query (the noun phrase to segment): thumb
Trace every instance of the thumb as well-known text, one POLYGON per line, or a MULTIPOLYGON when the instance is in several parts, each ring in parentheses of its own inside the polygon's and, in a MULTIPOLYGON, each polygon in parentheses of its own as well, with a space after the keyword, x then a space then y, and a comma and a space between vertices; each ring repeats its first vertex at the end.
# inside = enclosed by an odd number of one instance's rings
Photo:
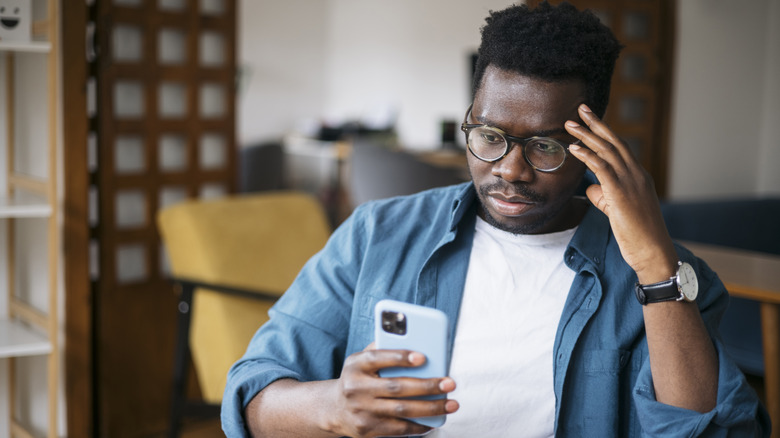
POLYGON ((607 205, 603 192, 603 188, 597 184, 593 184, 586 189, 586 194, 591 203, 598 208, 602 212, 606 213, 605 209, 607 205))

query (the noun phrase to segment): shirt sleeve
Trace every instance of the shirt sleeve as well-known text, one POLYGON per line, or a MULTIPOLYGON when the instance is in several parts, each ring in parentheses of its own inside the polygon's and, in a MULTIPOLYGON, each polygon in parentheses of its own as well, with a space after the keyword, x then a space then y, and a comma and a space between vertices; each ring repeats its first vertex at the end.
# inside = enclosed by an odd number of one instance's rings
POLYGON ((705 413, 675 407, 661 403, 656 400, 650 367, 649 358, 645 360, 634 389, 633 396, 636 405, 643 436, 664 437, 696 436, 717 437, 769 437, 770 422, 767 412, 737 366, 728 355, 719 339, 717 328, 721 317, 728 303, 728 296, 725 287, 717 276, 700 260, 691 257, 689 261, 697 271, 700 286, 698 303, 705 323, 713 341, 718 355, 719 369, 717 404, 712 411, 705 413))
POLYGON ((323 249, 307 262, 291 286, 269 312, 270 320, 259 329, 252 339, 244 356, 230 368, 222 401, 221 418, 223 430, 228 437, 248 436, 248 432, 244 414, 245 408, 257 393, 276 380, 288 378, 304 381, 324 380, 338 377, 343 364, 349 330, 350 317, 354 287, 360 265, 361 243, 360 221, 355 219, 361 213, 357 212, 335 231, 323 249))

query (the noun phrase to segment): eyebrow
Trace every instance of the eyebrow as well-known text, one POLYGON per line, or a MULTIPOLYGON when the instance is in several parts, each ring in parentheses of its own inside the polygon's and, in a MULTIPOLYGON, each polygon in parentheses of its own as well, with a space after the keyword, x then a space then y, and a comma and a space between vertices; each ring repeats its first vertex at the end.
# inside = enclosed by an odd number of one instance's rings
MULTIPOLYGON (((562 125, 560 128, 555 128, 551 129, 543 130, 532 131, 529 136, 523 137, 519 138, 544 137, 550 137, 554 135, 565 134, 569 134, 562 125)), ((490 121, 484 118, 480 119, 473 115, 472 112, 472 117, 478 122, 486 126, 497 128, 511 136, 515 137, 519 137, 512 134, 507 131, 496 124, 491 123, 490 121)))

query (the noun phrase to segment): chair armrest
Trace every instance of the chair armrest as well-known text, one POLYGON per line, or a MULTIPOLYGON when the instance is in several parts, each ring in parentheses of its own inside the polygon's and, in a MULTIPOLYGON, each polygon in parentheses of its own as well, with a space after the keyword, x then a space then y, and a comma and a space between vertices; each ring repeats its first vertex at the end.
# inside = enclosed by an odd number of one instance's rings
POLYGON ((187 278, 172 277, 168 279, 175 284, 179 284, 183 288, 188 288, 194 291, 197 288, 202 288, 237 296, 260 300, 267 300, 274 301, 280 298, 281 295, 259 290, 235 287, 222 284, 211 283, 187 278))

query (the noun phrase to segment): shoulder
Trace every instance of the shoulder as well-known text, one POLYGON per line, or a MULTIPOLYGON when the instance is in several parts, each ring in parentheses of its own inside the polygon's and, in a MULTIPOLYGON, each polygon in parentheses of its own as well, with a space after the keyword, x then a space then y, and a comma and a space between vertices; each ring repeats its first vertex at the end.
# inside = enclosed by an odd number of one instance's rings
POLYGON ((454 211, 460 208, 461 204, 472 199, 471 193, 473 189, 471 182, 425 190, 415 194, 370 201, 358 206, 353 213, 350 219, 360 222, 369 222, 377 226, 390 225, 396 226, 407 223, 419 226, 427 224, 432 225, 442 221, 446 222, 450 220, 454 211))

